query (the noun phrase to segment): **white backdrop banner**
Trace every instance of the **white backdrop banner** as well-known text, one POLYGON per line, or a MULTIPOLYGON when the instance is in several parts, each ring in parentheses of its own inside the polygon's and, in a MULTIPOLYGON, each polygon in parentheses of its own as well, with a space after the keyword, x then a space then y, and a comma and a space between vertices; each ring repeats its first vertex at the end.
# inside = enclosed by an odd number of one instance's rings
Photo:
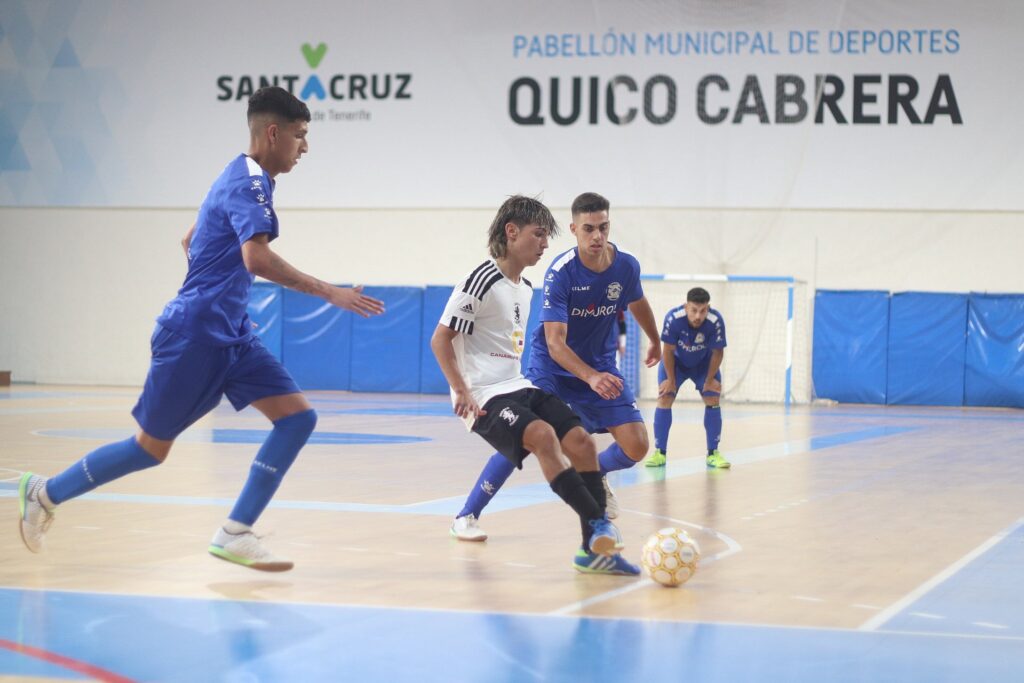
POLYGON ((549 203, 566 205, 582 190, 602 191, 618 206, 999 210, 1024 210, 1024 138, 1017 118, 1024 109, 1018 42, 1024 23, 1024 2, 1006 0, 972 4, 947 0, 884 1, 808 0, 681 2, 625 0, 485 2, 442 0, 420 3, 391 0, 283 4, 266 0, 180 0, 176 3, 100 0, 83 3, 7 0, 0 7, 0 204, 10 206, 196 207, 221 167, 246 148, 245 99, 262 84, 278 84, 304 99, 312 111, 309 153, 279 186, 278 207, 490 207, 510 193, 542 194, 549 203))

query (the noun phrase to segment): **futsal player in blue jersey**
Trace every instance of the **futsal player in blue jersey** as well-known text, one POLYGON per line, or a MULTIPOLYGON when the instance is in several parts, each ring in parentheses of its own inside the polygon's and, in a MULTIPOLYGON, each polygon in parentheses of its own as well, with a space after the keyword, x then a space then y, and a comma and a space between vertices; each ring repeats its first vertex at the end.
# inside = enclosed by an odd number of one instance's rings
MULTIPOLYGON (((596 193, 584 193, 573 201, 571 230, 577 241, 577 246, 555 258, 546 273, 540 326, 533 332, 527 378, 536 386, 563 399, 581 419, 585 428, 592 433, 610 432, 615 441, 598 456, 602 473, 629 468, 644 458, 649 448, 647 432, 633 395, 616 366, 618 311, 627 307, 649 339, 646 365, 651 368, 660 360, 661 346, 655 320, 640 283, 640 265, 636 258, 610 242, 609 201, 596 193)), ((487 537, 477 523, 483 509, 513 471, 507 460, 496 454, 488 462, 450 531, 459 540, 482 541, 487 537)), ((605 480, 608 518, 617 517, 617 504, 605 480)), ((580 558, 576 567, 586 571, 586 558, 580 558)))
POLYGON ((718 449, 722 430, 720 399, 722 389, 720 369, 727 343, 725 323, 721 314, 710 306, 710 294, 704 288, 696 287, 688 291, 686 303, 669 311, 665 317, 661 339, 664 345, 661 363, 658 370, 659 396, 654 420, 655 450, 645 463, 649 467, 665 466, 666 461, 667 443, 672 421, 672 405, 679 387, 688 379, 692 381, 705 402, 704 423, 707 447, 706 465, 710 468, 728 468, 732 465, 723 457, 718 449))
POLYGON ((257 454, 240 495, 222 527, 217 530, 209 547, 211 555, 256 569, 281 572, 292 568, 293 562, 272 555, 251 530, 314 428, 318 417, 285 368, 261 343, 246 312, 250 288, 257 275, 295 290, 320 297, 330 304, 366 316, 383 313, 383 302, 363 294, 361 288, 338 288, 297 270, 270 249, 269 243, 278 236, 278 220, 273 207, 275 177, 292 170, 306 150, 310 112, 304 103, 280 87, 266 87, 253 94, 248 103, 249 151, 232 160, 213 184, 183 242, 189 267, 182 287, 161 313, 151 340, 152 362, 141 396, 132 412, 140 431, 128 439, 100 447, 52 479, 25 472, 19 483, 20 530, 24 543, 32 552, 41 552, 56 506, 130 473, 158 465, 165 460, 176 438, 188 427, 218 405, 225 394, 237 411, 251 404, 273 422, 272 430, 257 454))

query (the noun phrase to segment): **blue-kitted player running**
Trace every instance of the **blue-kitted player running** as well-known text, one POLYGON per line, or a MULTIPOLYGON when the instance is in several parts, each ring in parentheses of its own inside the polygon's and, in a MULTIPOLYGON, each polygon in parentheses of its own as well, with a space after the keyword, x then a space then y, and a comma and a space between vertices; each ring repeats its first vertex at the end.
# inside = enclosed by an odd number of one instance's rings
MULTIPOLYGON (((646 366, 653 367, 660 358, 661 348, 656 322, 640 283, 640 265, 636 258, 609 242, 609 201, 596 193, 584 193, 573 201, 571 230, 578 245, 557 257, 546 272, 540 325, 533 333, 527 378, 536 386, 563 399, 579 416, 589 433, 610 432, 616 441, 598 455, 602 473, 628 468, 643 459, 649 448, 647 431, 632 394, 616 366, 618 311, 627 307, 649 339, 646 366)), ((508 460, 496 453, 489 461, 451 528, 451 534, 460 540, 481 541, 487 537, 477 523, 483 509, 515 468, 508 460)), ((617 516, 617 502, 608 489, 607 516, 617 516)), ((633 566, 609 570, 602 573, 637 573, 633 566)), ((592 570, 583 558, 576 565, 580 571, 592 570)))
POLYGON ((271 554, 251 530, 316 425, 317 415, 286 370, 256 337, 246 311, 251 285, 257 275, 295 290, 320 297, 330 304, 365 316, 383 313, 383 303, 362 293, 362 288, 339 288, 298 271, 270 249, 269 242, 278 236, 278 221, 272 201, 276 175, 291 171, 308 148, 306 137, 311 114, 304 103, 280 87, 264 87, 253 94, 248 103, 249 151, 232 160, 213 184, 192 227, 183 240, 189 270, 176 298, 165 306, 151 339, 152 361, 143 391, 132 413, 140 428, 135 436, 96 449, 63 472, 49 479, 27 472, 19 483, 20 532, 27 549, 40 553, 56 506, 130 473, 158 465, 165 460, 176 438, 188 427, 218 405, 225 394, 237 411, 251 404, 273 422, 273 428, 257 454, 237 502, 208 548, 211 555, 255 569, 284 572, 294 564, 271 554))
POLYGON ((718 450, 722 429, 720 398, 722 389, 720 368, 727 343, 725 323, 720 311, 710 308, 710 294, 704 288, 696 287, 688 291, 686 303, 669 311, 665 317, 661 339, 664 344, 662 359, 658 372, 659 396, 654 420, 655 450, 645 463, 649 467, 665 466, 666 461, 667 443, 672 421, 672 404, 682 383, 688 379, 693 381, 705 404, 704 424, 707 444, 706 465, 711 468, 729 468, 730 464, 718 450))

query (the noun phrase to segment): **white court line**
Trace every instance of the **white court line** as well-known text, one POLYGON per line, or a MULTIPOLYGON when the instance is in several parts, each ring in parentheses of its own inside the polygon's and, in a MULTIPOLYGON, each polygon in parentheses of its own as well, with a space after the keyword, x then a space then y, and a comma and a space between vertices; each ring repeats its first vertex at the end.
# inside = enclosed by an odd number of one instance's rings
MULTIPOLYGON (((550 616, 570 614, 586 607, 606 601, 642 588, 660 585, 649 579, 640 579, 621 588, 599 594, 590 598, 570 604, 558 609, 545 613, 550 616)), ((667 521, 678 525, 696 529, 713 536, 724 542, 727 546, 726 550, 706 558, 701 558, 701 563, 708 563, 725 558, 742 550, 740 544, 733 539, 712 529, 688 522, 668 517, 646 512, 631 510, 622 510, 622 511, 667 521)))
POLYGON ((900 612, 962 569, 971 562, 1017 530, 1020 526, 1024 525, 1024 518, 1021 518, 1007 528, 991 537, 976 548, 881 612, 862 624, 858 630, 865 631, 874 631, 892 619, 900 612))

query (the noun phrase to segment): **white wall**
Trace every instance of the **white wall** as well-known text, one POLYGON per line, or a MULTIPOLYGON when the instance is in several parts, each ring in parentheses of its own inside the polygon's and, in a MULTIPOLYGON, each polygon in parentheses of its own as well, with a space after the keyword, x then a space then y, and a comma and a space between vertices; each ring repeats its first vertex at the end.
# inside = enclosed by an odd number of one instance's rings
MULTIPOLYGON (((0 369, 12 369, 15 382, 140 385, 148 366, 148 341, 154 319, 182 281, 186 265, 179 241, 195 215, 187 210, 33 209, 0 208, 0 369)), ((811 296, 815 288, 938 291, 1023 292, 1024 212, 793 211, 648 209, 614 208, 612 240, 638 256, 647 273, 716 273, 793 276, 808 281, 811 296)), ((297 267, 330 281, 396 285, 451 284, 486 256, 485 233, 495 210, 280 210, 282 236, 273 246, 297 267)), ((571 246, 567 207, 553 208, 566 233, 549 248, 549 256, 571 246)), ((541 267, 525 274, 538 282, 541 267)))

